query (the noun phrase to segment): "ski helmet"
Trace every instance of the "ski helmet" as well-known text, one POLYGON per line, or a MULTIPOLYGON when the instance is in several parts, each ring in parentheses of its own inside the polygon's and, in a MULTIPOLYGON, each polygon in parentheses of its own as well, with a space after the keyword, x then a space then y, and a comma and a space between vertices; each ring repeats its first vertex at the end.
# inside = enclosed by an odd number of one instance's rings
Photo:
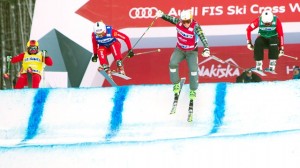
POLYGON ((28 41, 26 47, 27 45, 27 52, 30 54, 34 54, 38 53, 38 51, 39 43, 35 40, 30 40, 28 41))
POLYGON ((192 14, 190 10, 183 10, 180 15, 180 18, 182 22, 185 22, 190 23, 191 22, 193 17, 192 18, 192 14))
POLYGON ((264 24, 271 24, 273 20, 273 16, 274 16, 272 12, 270 11, 263 11, 262 16, 261 14, 261 19, 264 24))
POLYGON ((94 24, 94 32, 96 35, 101 37, 105 35, 106 31, 106 25, 101 21, 97 22, 94 24))

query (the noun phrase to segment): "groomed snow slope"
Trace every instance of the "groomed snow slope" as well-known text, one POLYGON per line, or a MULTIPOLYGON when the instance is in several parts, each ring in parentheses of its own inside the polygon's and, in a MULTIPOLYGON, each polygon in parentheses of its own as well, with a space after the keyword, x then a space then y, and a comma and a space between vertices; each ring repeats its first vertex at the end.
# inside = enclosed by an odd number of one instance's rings
POLYGON ((300 167, 300 81, 289 81, 267 82, 244 84, 222 83, 214 83, 200 84, 194 104, 194 119, 192 123, 187 122, 187 117, 189 85, 184 85, 176 114, 170 115, 173 96, 171 85, 149 85, 97 88, 39 89, 7 90, 0 92, 0 167, 7 168, 27 167, 34 168, 70 167, 74 168, 89 167, 102 167, 114 168, 127 167, 132 168, 139 167, 213 167, 243 168, 264 167, 300 167))

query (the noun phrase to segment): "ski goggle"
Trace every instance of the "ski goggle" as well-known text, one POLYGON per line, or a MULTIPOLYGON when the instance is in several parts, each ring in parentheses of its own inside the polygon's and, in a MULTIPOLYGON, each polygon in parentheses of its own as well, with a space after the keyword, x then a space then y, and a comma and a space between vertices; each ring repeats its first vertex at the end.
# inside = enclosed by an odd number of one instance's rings
POLYGON ((184 24, 188 24, 191 23, 191 20, 189 19, 188 20, 184 20, 180 21, 184 24))
POLYGON ((266 26, 271 26, 272 24, 272 22, 267 22, 263 24, 266 26))
POLYGON ((38 51, 38 47, 36 46, 32 46, 28 47, 28 52, 31 53, 37 53, 38 51))
POLYGON ((103 37, 105 35, 105 31, 96 31, 95 34, 100 37, 103 37))

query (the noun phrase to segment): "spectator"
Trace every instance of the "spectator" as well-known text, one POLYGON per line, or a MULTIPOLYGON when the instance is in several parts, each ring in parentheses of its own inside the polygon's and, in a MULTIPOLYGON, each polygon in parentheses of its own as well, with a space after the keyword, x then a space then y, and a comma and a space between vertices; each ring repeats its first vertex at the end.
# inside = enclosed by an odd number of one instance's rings
POLYGON ((295 66, 293 70, 293 79, 300 79, 300 72, 299 74, 300 70, 299 66, 295 66))
POLYGON ((236 78, 236 83, 244 83, 257 82, 261 82, 262 80, 258 75, 250 70, 245 70, 247 71, 244 71, 241 75, 236 78))

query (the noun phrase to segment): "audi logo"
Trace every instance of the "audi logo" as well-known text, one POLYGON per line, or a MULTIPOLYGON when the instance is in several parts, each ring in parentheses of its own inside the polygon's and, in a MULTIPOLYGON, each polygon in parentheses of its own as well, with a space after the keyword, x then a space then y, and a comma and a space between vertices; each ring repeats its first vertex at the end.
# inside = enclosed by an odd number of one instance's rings
POLYGON ((129 12, 129 14, 130 18, 135 19, 150 18, 155 18, 156 14, 156 12, 159 10, 155 7, 141 7, 137 8, 132 8, 129 12))

